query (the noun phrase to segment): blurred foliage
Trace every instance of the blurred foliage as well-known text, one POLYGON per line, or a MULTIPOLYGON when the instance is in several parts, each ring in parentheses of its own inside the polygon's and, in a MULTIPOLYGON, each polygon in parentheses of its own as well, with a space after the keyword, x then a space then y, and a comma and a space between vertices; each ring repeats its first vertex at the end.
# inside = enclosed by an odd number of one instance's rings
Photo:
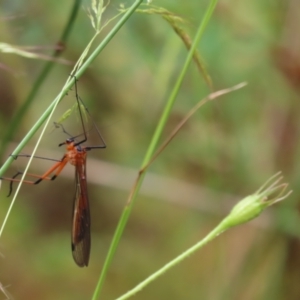
MULTIPOLYGON (((207 105, 193 117, 150 168, 162 183, 171 179, 213 192, 211 198, 199 193, 192 206, 189 191, 179 194, 176 183, 168 190, 149 181, 145 186, 161 195, 142 192, 131 217, 104 287, 103 299, 114 299, 132 287, 204 236, 230 210, 225 201, 251 193, 274 173, 281 170, 294 192, 288 200, 259 217, 258 222, 252 222, 228 232, 138 294, 135 299, 299 299, 300 254, 299 231, 299 138, 300 44, 298 36, 300 12, 300 2, 295 0, 253 1, 224 1, 220 1, 198 49, 216 91, 247 80, 248 86, 207 105), (215 205, 216 210, 205 210, 206 205, 215 205), (169 202, 173 198, 179 197, 181 201, 169 202)), ((72 260, 70 245, 71 212, 74 189, 72 176, 62 176, 54 182, 46 182, 36 186, 24 186, 11 214, 0 242, 0 282, 15 299, 90 299, 97 280, 113 233, 133 182, 102 170, 86 175, 100 181, 100 185, 89 184, 89 195, 92 214, 92 245, 90 266, 80 270, 72 260)), ((169 24, 161 16, 136 13, 126 24, 78 82, 79 92, 105 138, 107 150, 89 152, 91 157, 109 162, 127 170, 138 169, 164 104, 187 53, 185 46, 169 24)), ((0 42, 22 46, 39 46, 43 54, 50 56, 58 42, 73 4, 71 1, 14 1, 2 0, 0 42)), ((0 53, 0 139, 4 136, 10 121, 16 113, 29 93, 45 63, 41 60, 28 59, 14 54, 0 53)), ((70 73, 71 65, 57 63, 40 89, 14 136, 10 137, 12 143, 17 143, 24 135, 60 90, 70 73)), ((166 137, 195 103, 208 94, 209 89, 194 63, 185 80, 165 133, 166 137)), ((61 57, 72 63, 76 61, 94 32, 86 11, 89 1, 84 1, 61 57)), ((181 27, 192 38, 207 5, 207 1, 157 1, 152 4, 163 7, 187 21, 181 27)), ((64 150, 57 147, 63 137, 51 128, 45 136, 38 154, 45 155, 43 149, 60 151, 62 156, 64 150)), ((2 221, 9 205, 8 184, 4 182, 1 189, 0 217, 2 221)), ((70 92, 56 112, 56 120, 74 104, 74 92, 70 92)), ((104 15, 107 20, 116 15, 121 2, 111 1, 104 15)), ((113 24, 109 24, 100 35, 99 39, 103 38, 113 24)), ((5 176, 12 176, 18 167, 18 162, 5 176)), ((129 6, 131 1, 121 1, 129 6)))

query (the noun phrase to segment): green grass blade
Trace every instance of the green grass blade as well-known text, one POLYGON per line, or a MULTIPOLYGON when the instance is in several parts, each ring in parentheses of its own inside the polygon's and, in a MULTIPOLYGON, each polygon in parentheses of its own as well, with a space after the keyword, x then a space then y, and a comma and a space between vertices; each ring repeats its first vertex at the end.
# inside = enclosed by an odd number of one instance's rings
MULTIPOLYGON (((209 6, 206 11, 204 18, 201 22, 192 45, 186 59, 185 63, 168 100, 153 136, 141 166, 141 170, 146 166, 151 159, 157 146, 173 106, 180 87, 183 81, 184 77, 191 62, 196 48, 199 43, 214 9, 218 1, 216 0, 210 2, 209 6)), ((134 186, 133 192, 129 195, 129 199, 123 211, 121 216, 107 255, 99 280, 92 299, 94 300, 98 299, 101 290, 107 273, 114 255, 123 232, 126 225, 140 188, 146 173, 142 173, 138 178, 134 186)))

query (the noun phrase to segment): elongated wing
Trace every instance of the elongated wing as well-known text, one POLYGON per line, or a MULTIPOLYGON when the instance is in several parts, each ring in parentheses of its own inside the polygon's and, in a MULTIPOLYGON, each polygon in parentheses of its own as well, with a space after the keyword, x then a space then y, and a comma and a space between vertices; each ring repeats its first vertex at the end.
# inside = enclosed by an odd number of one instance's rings
POLYGON ((72 237, 72 252, 74 260, 78 266, 83 267, 88 266, 90 251, 91 244, 90 231, 90 215, 88 197, 87 191, 86 172, 86 161, 84 155, 82 164, 78 164, 75 166, 76 188, 74 203, 73 214, 72 237))

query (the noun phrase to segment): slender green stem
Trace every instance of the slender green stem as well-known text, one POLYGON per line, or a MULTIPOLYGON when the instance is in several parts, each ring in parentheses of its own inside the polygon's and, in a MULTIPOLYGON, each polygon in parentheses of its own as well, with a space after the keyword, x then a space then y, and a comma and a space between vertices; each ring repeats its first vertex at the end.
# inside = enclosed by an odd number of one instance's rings
MULTIPOLYGON (((66 94, 74 84, 74 80, 69 80, 64 87, 61 92, 53 102, 49 106, 46 110, 19 144, 13 152, 12 155, 6 161, 3 165, 0 170, 0 176, 2 176, 9 166, 13 161, 13 157, 18 155, 31 138, 41 126, 50 114, 57 101, 60 101, 66 94)), ((90 56, 83 64, 79 70, 74 74, 76 78, 80 78, 83 73, 100 53, 114 36, 143 0, 137 0, 132 6, 123 16, 106 37, 99 45, 90 56)))
MULTIPOLYGON (((40 87, 55 64, 55 60, 51 60, 45 64, 44 68, 38 76, 32 89, 28 96, 25 100, 23 104, 19 109, 15 115, 10 123, 10 125, 7 129, 4 137, 1 144, 0 154, 0 158, 2 158, 7 145, 12 136, 13 136, 20 125, 23 117, 24 116, 34 100, 34 98, 38 91, 40 87)), ((64 44, 65 44, 70 33, 76 18, 81 2, 81 0, 75 0, 68 21, 60 39, 58 45, 61 44, 64 48, 64 44)), ((52 57, 58 57, 62 51, 55 50, 52 57)))
POLYGON ((243 224, 257 217, 268 207, 288 197, 292 191, 286 192, 287 183, 279 183, 282 179, 279 172, 270 178, 259 190, 259 192, 246 196, 235 205, 224 219, 204 238, 161 268, 139 284, 134 288, 117 299, 118 300, 124 300, 134 295, 160 276, 195 252, 222 233, 235 226, 243 224))
MULTIPOLYGON (((141 166, 141 170, 147 165, 153 155, 168 119, 180 87, 189 66, 193 58, 194 51, 199 43, 208 22, 216 5, 217 0, 212 0, 200 25, 181 72, 171 93, 155 131, 141 166)), ((135 201, 145 176, 145 171, 139 175, 134 187, 133 192, 129 195, 129 199, 123 211, 119 221, 104 264, 99 280, 92 299, 96 300, 98 297, 105 280, 106 276, 119 242, 126 225, 135 201)))
POLYGON ((215 238, 223 232, 224 232, 224 227, 222 223, 220 223, 217 227, 210 232, 206 237, 174 259, 169 262, 164 266, 160 269, 154 273, 145 280, 139 284, 134 288, 125 294, 118 298, 116 299, 119 300, 124 300, 129 298, 134 295, 138 292, 140 291, 151 282, 158 278, 160 276, 173 267, 178 264, 189 256, 194 253, 209 242, 215 238))

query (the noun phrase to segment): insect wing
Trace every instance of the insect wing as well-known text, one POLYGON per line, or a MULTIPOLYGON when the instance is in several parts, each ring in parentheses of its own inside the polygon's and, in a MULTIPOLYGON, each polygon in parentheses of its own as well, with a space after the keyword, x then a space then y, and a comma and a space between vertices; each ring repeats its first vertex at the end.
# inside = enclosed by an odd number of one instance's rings
POLYGON ((72 252, 74 260, 78 266, 83 267, 88 266, 90 251, 91 244, 90 231, 90 215, 88 197, 87 191, 86 172, 86 161, 84 156, 84 164, 77 164, 75 169, 76 185, 76 190, 74 203, 73 214, 72 237, 72 252))

